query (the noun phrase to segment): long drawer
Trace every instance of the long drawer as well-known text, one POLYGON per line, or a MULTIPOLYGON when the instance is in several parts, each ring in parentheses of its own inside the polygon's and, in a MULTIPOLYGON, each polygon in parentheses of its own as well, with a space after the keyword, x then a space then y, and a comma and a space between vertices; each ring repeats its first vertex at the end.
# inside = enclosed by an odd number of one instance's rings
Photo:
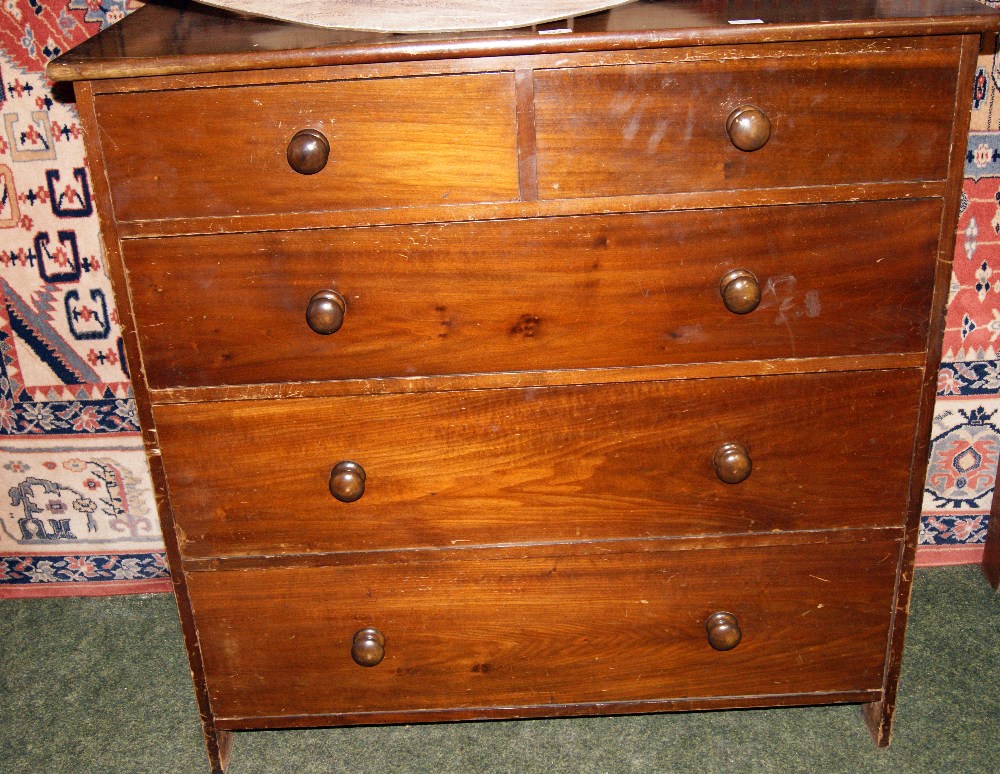
POLYGON ((390 227, 261 233, 124 241, 123 249, 149 386, 165 387, 599 367, 923 351, 932 291, 941 202, 926 199, 390 227), (313 331, 305 316, 314 295, 323 291, 339 292, 345 307, 341 328, 328 336, 313 331), (759 291, 759 306, 748 313, 734 313, 723 303, 723 279, 748 271, 759 291))
POLYGON ((725 60, 544 70, 536 73, 534 87, 537 130, 538 191, 542 198, 583 197, 882 181, 939 180, 946 176, 957 84, 958 38, 929 38, 892 41, 794 45, 781 49, 786 56, 762 55, 757 48, 725 60), (757 150, 744 150, 733 141, 766 140, 757 150), (729 135, 746 120, 744 140, 729 135), (754 108, 739 120, 729 120, 741 108, 754 108))
POLYGON ((435 709, 600 704, 600 712, 614 711, 615 703, 684 698, 762 696, 880 689, 900 543, 884 535, 863 533, 843 543, 830 536, 767 546, 698 548, 687 541, 644 541, 621 544, 579 544, 507 550, 406 552, 374 559, 351 555, 335 566, 295 566, 188 573, 187 580, 199 632, 212 707, 219 719, 365 713, 358 721, 379 723, 380 713, 416 713, 408 719, 429 719, 435 709))
POLYGON ((519 197, 513 76, 508 72, 476 75, 397 78, 98 95, 95 104, 115 212, 120 221, 207 216, 243 215, 511 200, 519 197), (303 175, 292 168, 287 157, 291 140, 302 130, 320 131, 329 145, 328 161, 318 172, 303 175))
POLYGON ((189 557, 270 555, 414 547, 885 526, 903 526, 911 470, 906 464, 914 438, 920 371, 910 370, 317 399, 156 406, 154 410, 181 549, 189 557), (357 469, 365 476, 359 500, 357 469))

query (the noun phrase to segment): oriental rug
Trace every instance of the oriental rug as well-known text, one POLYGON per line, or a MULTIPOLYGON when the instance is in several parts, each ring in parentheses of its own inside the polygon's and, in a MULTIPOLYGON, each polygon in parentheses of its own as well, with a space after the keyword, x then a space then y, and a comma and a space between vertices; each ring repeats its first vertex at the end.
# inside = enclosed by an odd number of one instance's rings
POLYGON ((0 597, 166 590, 169 582, 158 521, 140 438, 114 303, 105 269, 80 127, 70 90, 54 93, 44 75, 46 61, 124 16, 132 7, 123 0, 58 0, 6 0, 0 10, 0 365, 0 597))

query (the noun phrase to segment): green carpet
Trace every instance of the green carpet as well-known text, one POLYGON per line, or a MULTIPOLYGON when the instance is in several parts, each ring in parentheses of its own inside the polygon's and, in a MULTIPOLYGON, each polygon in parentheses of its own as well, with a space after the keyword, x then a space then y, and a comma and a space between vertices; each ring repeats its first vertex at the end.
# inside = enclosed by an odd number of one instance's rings
MULTIPOLYGON (((893 744, 888 750, 877 750, 869 740, 855 706, 800 708, 619 717, 242 733, 236 735, 231 774, 255 772, 525 772, 568 773, 593 772, 837 772, 948 773, 1000 771, 1000 595, 993 595, 975 566, 918 571, 893 744)), ((0 601, 0 772, 207 772, 194 700, 172 598, 158 596, 0 601)))

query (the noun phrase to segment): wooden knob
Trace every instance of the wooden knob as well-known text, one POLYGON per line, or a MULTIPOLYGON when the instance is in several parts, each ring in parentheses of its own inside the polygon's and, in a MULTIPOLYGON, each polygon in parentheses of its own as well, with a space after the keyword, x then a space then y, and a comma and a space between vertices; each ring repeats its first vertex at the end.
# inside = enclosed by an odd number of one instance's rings
POLYGON ((722 481, 729 484, 736 484, 748 479, 752 469, 752 462, 748 452, 743 446, 737 443, 726 443, 715 450, 713 457, 713 462, 718 478, 722 481))
POLYGON ((746 270, 732 270, 722 277, 720 284, 720 290, 726 309, 735 314, 746 314, 756 309, 760 302, 761 292, 759 283, 754 274, 746 270))
POLYGON ((733 650, 741 641, 742 635, 736 615, 726 612, 716 612, 706 620, 706 629, 708 636, 708 641, 712 648, 721 651, 733 650))
POLYGON ((385 651, 385 636, 375 628, 364 628, 355 633, 353 640, 351 654, 354 661, 359 665, 365 667, 372 667, 377 665, 384 659, 385 651))
POLYGON ((728 116, 726 127, 730 138, 734 146, 743 151, 751 152, 762 148, 769 140, 771 129, 771 124, 766 114, 757 107, 750 105, 738 107, 728 116))
POLYGON ((323 290, 314 294, 309 300, 306 311, 306 321, 310 328, 315 332, 322 335, 328 335, 337 332, 342 326, 346 309, 346 302, 340 294, 332 290, 323 290))
POLYGON ((315 129, 303 129, 296 133, 289 142, 286 153, 287 161, 293 170, 303 175, 310 175, 318 173, 325 167, 329 159, 330 145, 326 137, 319 131, 315 129))
POLYGON ((366 475, 364 468, 358 463, 351 461, 341 461, 333 467, 329 482, 329 489, 332 495, 338 500, 346 503, 355 502, 364 495, 366 475))

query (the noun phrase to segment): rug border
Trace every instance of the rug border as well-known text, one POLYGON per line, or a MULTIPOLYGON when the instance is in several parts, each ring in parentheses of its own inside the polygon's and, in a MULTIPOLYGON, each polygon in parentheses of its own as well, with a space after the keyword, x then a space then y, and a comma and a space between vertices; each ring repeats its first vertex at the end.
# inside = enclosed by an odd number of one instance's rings
POLYGON ((47 584, 6 585, 0 584, 0 600, 58 597, 87 597, 120 595, 172 593, 173 589, 170 577, 145 580, 53 583, 47 584))
POLYGON ((980 543, 978 544, 922 545, 917 548, 915 567, 931 567, 981 564, 986 544, 980 543))

